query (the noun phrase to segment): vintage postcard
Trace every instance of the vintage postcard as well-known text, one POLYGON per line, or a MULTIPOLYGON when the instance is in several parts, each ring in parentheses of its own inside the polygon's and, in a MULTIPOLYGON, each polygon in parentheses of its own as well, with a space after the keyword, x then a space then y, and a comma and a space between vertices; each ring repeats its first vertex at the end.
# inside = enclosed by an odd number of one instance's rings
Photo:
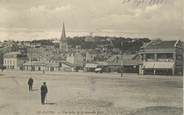
POLYGON ((0 12, 1 16, 0 21, 0 115, 183 115, 183 85, 184 29, 184 15, 183 0, 0 0, 0 12))

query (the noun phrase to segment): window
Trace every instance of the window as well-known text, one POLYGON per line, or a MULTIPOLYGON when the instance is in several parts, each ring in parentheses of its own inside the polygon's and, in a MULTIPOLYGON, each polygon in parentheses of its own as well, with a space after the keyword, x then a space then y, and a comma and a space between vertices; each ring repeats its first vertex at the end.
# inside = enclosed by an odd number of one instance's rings
POLYGON ((182 56, 180 55, 178 55, 176 56, 177 60, 182 60, 182 56))
POLYGON ((59 67, 62 67, 62 63, 60 61, 59 63, 59 67))
POLYGON ((155 55, 153 54, 145 54, 145 61, 153 61, 155 59, 155 55))
POLYGON ((149 59, 154 59, 154 54, 146 54, 146 58, 149 59))
POLYGON ((178 53, 182 54, 183 50, 178 48, 177 51, 178 53))

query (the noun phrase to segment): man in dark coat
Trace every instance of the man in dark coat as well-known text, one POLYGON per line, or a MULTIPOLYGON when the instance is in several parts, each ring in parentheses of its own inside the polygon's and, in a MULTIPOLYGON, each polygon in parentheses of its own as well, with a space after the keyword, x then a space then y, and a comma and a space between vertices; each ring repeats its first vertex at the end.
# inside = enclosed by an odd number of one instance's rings
POLYGON ((30 77, 28 81, 29 91, 32 91, 33 81, 32 77, 31 79, 30 77))
POLYGON ((45 104, 45 99, 48 92, 47 86, 45 81, 41 87, 41 103, 44 104, 45 104))

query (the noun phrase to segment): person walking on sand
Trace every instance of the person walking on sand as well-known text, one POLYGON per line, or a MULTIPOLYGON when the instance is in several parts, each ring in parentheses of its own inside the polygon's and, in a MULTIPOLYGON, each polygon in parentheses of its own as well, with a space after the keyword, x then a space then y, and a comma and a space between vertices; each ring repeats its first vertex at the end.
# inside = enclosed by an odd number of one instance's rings
POLYGON ((41 87, 41 104, 45 104, 45 99, 48 92, 47 86, 45 81, 44 83, 43 81, 43 85, 41 87))
POLYGON ((29 91, 32 91, 33 81, 32 77, 31 79, 30 77, 28 81, 29 91))

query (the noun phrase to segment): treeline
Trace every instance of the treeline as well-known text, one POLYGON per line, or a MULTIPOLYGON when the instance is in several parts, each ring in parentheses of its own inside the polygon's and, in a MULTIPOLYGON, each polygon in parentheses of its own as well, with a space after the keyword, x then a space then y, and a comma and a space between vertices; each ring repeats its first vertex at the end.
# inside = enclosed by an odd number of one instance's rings
POLYGON ((38 44, 45 45, 54 45, 53 41, 52 43, 53 40, 47 39, 49 40, 42 39, 44 40, 35 40, 31 41, 31 44, 40 43, 38 44))
POLYGON ((150 42, 150 39, 148 38, 132 38, 116 37, 101 37, 97 36, 92 38, 80 37, 68 38, 67 41, 69 45, 73 47, 80 46, 82 47, 80 48, 87 49, 92 49, 96 48, 100 46, 104 46, 110 49, 115 48, 117 48, 121 50, 134 52, 140 49, 141 46, 146 43, 150 42))
MULTIPOLYGON (((115 37, 108 37, 96 36, 92 37, 88 36, 87 37, 83 36, 80 37, 68 37, 66 38, 67 42, 70 47, 75 48, 78 46, 82 48, 83 49, 93 49, 101 47, 104 47, 110 49, 116 48, 122 50, 126 52, 133 52, 133 53, 139 50, 142 45, 151 41, 149 38, 133 38, 115 37)), ((42 46, 48 46, 53 45, 51 46, 59 47, 59 44, 53 42, 53 39, 49 39, 45 40, 36 40, 30 41, 32 45, 33 44, 39 43, 42 46)))

